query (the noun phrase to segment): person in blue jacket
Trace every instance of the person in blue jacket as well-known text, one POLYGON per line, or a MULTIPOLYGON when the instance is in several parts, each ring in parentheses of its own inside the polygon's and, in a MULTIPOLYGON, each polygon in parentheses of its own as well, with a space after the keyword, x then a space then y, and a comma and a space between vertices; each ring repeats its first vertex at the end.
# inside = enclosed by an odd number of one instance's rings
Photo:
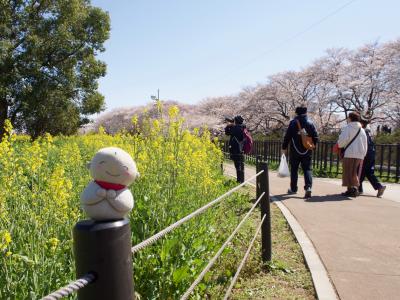
POLYGON ((308 150, 303 146, 300 133, 297 122, 299 121, 302 129, 312 138, 314 145, 316 145, 318 141, 318 134, 314 124, 307 116, 307 107, 303 106, 296 107, 296 117, 292 120, 290 122, 283 140, 282 149, 282 153, 287 156, 289 143, 290 147, 289 157, 291 178, 290 183, 290 189, 288 190, 288 194, 295 194, 298 190, 297 181, 298 183, 298 173, 299 165, 301 165, 304 175, 305 187, 304 185, 305 194, 304 198, 310 198, 312 193, 312 150, 308 150))
POLYGON ((367 149, 367 153, 363 161, 360 179, 360 184, 358 189, 360 194, 364 193, 363 192, 363 188, 362 183, 366 177, 377 192, 377 197, 381 197, 386 189, 386 186, 382 185, 377 178, 374 173, 375 169, 375 160, 376 150, 375 145, 372 139, 369 127, 370 120, 365 117, 361 117, 361 123, 366 133, 367 137, 367 142, 368 146, 367 149))

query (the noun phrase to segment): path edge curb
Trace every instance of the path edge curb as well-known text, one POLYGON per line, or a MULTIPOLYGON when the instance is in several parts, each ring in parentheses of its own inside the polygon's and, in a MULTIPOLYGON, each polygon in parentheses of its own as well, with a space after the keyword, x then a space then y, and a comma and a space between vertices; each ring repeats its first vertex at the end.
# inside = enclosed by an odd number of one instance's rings
POLYGON ((284 216, 289 225, 289 226, 301 248, 307 265, 310 271, 318 300, 335 300, 339 299, 335 289, 329 277, 328 273, 317 252, 313 244, 299 223, 286 206, 282 202, 272 195, 270 195, 272 202, 276 204, 284 216))

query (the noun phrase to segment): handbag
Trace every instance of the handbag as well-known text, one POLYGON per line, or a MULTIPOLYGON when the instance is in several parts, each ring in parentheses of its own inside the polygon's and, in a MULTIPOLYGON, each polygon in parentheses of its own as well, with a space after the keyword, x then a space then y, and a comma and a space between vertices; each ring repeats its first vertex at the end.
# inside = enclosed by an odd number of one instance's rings
POLYGON ((357 137, 361 131, 361 127, 357 133, 346 147, 342 148, 339 147, 338 143, 337 143, 334 145, 332 150, 333 152, 338 154, 341 160, 342 158, 343 160, 345 153, 345 152, 347 149, 353 142, 357 137))
POLYGON ((344 156, 345 152, 345 148, 340 148, 338 143, 336 143, 333 147, 332 151, 338 155, 339 155, 339 156, 341 160, 344 156))
POLYGON ((301 137, 302 145, 303 145, 305 149, 309 150, 313 150, 315 149, 315 145, 313 142, 312 137, 308 136, 305 130, 303 130, 300 123, 298 119, 296 120, 297 124, 301 137))
POLYGON ((341 149, 338 144, 337 142, 333 147, 332 150, 333 153, 335 153, 339 155, 341 151, 340 149, 341 149))

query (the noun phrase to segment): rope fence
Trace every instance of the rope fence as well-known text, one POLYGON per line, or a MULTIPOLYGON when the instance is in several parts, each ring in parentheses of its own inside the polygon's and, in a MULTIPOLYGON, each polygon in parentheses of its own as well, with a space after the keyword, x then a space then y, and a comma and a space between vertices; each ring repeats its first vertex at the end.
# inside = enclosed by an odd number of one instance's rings
POLYGON ((226 292, 225 296, 224 296, 223 300, 228 300, 228 299, 235 284, 239 276, 241 270, 246 262, 252 248, 257 236, 260 231, 264 221, 266 217, 266 215, 265 214, 259 224, 255 234, 238 268, 233 278, 229 287, 226 292))
POLYGON ((264 195, 266 193, 262 193, 255 203, 235 229, 229 237, 210 261, 197 278, 188 289, 181 298, 181 300, 187 300, 190 295, 193 291, 196 286, 198 285, 205 275, 210 269, 219 257, 223 251, 233 238, 234 236, 242 225, 247 219, 258 204, 264 195))
POLYGON ((228 238, 191 285, 181 298, 181 300, 187 300, 194 290, 214 264, 256 207, 260 204, 262 219, 250 244, 232 280, 224 299, 228 297, 248 257, 257 235, 261 229, 261 236, 262 260, 270 260, 271 252, 270 229, 269 197, 268 166, 266 162, 261 162, 257 158, 257 174, 256 174, 212 201, 138 244, 132 247, 131 242, 131 232, 129 219, 125 219, 103 222, 95 222, 91 220, 79 221, 75 226, 73 232, 76 272, 78 279, 50 294, 42 298, 42 300, 55 300, 66 297, 90 284, 88 288, 78 292, 78 300, 105 299, 124 300, 133 298, 134 293, 132 259, 135 253, 151 245, 164 236, 187 221, 202 213, 256 178, 257 182, 256 187, 257 200, 243 218, 228 238))
POLYGON ((68 296, 89 284, 95 280, 95 275, 92 273, 88 273, 81 278, 73 282, 72 282, 66 286, 61 288, 58 290, 42 298, 41 300, 55 300, 63 298, 68 296))
POLYGON ((152 244, 165 235, 181 225, 185 222, 202 213, 209 208, 222 200, 255 178, 259 175, 265 171, 260 171, 258 173, 239 185, 224 194, 202 207, 171 225, 167 227, 158 233, 149 238, 142 242, 132 247, 132 253, 135 253, 148 246, 152 244))

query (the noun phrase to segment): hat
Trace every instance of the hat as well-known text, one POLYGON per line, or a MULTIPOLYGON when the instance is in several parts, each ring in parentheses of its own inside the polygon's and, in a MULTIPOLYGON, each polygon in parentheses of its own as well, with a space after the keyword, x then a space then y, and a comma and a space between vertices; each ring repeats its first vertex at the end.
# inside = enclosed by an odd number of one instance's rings
POLYGON ((295 113, 298 115, 302 115, 307 113, 307 107, 303 106, 298 106, 297 108, 296 106, 295 113))
POLYGON ((243 120, 242 116, 238 115, 234 117, 234 120, 236 124, 243 124, 244 118, 243 120))

